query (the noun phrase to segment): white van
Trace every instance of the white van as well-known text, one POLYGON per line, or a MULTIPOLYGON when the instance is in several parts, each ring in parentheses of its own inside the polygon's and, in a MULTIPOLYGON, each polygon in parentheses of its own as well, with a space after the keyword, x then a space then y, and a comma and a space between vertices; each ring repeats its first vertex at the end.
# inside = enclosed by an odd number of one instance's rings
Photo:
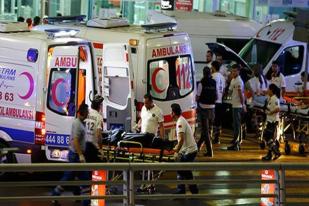
POLYGON ((193 52, 195 60, 196 75, 196 79, 199 81, 202 77, 202 72, 203 68, 206 64, 206 53, 209 48, 205 43, 211 43, 215 42, 223 44, 235 51, 236 53, 240 51, 243 47, 256 33, 263 26, 258 23, 247 18, 228 14, 222 12, 210 13, 201 12, 169 11, 164 11, 165 14, 170 16, 176 19, 177 23, 177 30, 179 31, 188 33, 192 43, 193 52))
POLYGON ((262 65, 264 69, 264 74, 269 80, 271 77, 271 65, 274 60, 278 60, 280 63, 280 67, 281 71, 285 77, 286 81, 286 95, 290 96, 294 96, 297 92, 297 88, 295 84, 300 81, 300 75, 302 71, 308 71, 308 68, 306 68, 306 62, 308 58, 307 43, 293 40, 293 36, 295 28, 293 21, 287 20, 277 20, 270 23, 261 29, 255 36, 239 53, 240 57, 250 65, 258 63, 262 65))
POLYGON ((179 103, 183 110, 183 114, 193 126, 195 122, 195 92, 194 63, 191 46, 190 39, 186 33, 169 31, 176 24, 165 24, 151 25, 143 27, 139 26, 126 26, 120 20, 114 19, 108 20, 96 19, 87 23, 96 27, 91 27, 84 25, 70 25, 64 24, 46 25, 36 29, 44 30, 51 27, 60 28, 58 27, 72 28, 80 30, 78 36, 90 40, 94 46, 97 63, 98 71, 102 74, 101 78, 104 101, 104 110, 103 114, 107 125, 107 129, 122 128, 128 131, 132 130, 138 119, 139 112, 143 105, 143 96, 148 93, 152 95, 156 104, 163 110, 164 118, 164 126, 168 134, 169 138, 174 138, 174 134, 171 129, 175 127, 172 119, 170 115, 171 110, 170 105, 175 102, 179 103), (103 28, 104 26, 112 27, 114 28, 103 28), (116 26, 121 24, 121 28, 116 26))
POLYGON ((92 63, 91 44, 88 42, 79 38, 71 37, 76 31, 72 30, 66 31, 50 31, 46 33, 34 31, 29 31, 26 24, 22 23, 0 23, 0 147, 18 147, 19 149, 15 154, 15 156, 7 155, 6 159, 2 157, 1 161, 8 161, 27 162, 42 161, 43 157, 42 152, 48 160, 65 160, 67 151, 62 149, 68 146, 69 142, 69 136, 71 132, 71 124, 76 116, 76 111, 79 105, 83 102, 88 102, 88 94, 96 88, 98 84, 94 81, 95 71, 92 63))
POLYGON ((260 30, 257 33, 244 47, 239 53, 238 55, 223 45, 217 44, 212 44, 213 50, 227 51, 229 58, 238 59, 236 62, 240 63, 245 67, 249 68, 255 64, 260 64, 264 67, 263 72, 267 79, 271 80, 271 66, 273 61, 278 60, 281 71, 285 77, 286 83, 286 96, 295 96, 299 90, 298 84, 301 80, 300 76, 302 71, 309 71, 308 65, 306 63, 309 59, 307 48, 308 48, 307 42, 304 42, 293 40, 294 30, 295 30, 294 21, 288 20, 277 20, 272 22, 271 22, 260 30))

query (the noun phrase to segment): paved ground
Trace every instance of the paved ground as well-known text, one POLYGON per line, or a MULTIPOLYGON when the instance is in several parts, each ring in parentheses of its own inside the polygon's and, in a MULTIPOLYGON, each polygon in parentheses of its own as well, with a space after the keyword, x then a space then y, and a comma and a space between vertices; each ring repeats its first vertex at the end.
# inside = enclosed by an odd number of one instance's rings
MULTIPOLYGON (((214 145, 214 158, 204 157, 202 153, 198 154, 197 161, 207 161, 230 162, 235 161, 239 162, 244 161, 251 161, 260 162, 261 157, 267 152, 260 149, 257 139, 252 135, 243 141, 242 147, 240 151, 227 151, 226 148, 231 139, 230 132, 226 131, 220 145, 214 145)), ((190 199, 192 200, 181 200, 139 201, 136 205, 154 206, 158 205, 163 206, 182 206, 192 206, 207 205, 211 206, 232 205, 259 205, 256 199, 247 200, 243 199, 212 201, 199 201, 190 199)), ((0 196, 9 196, 13 193, 17 196, 30 195, 49 195, 51 188, 45 187, 23 188, 6 187, 5 182, 0 182, 0 196)), ((259 192, 260 188, 251 189, 253 188, 232 189, 223 184, 218 186, 200 186, 200 193, 205 194, 227 194, 231 191, 241 194, 253 192, 259 192)), ((196 178, 229 178, 230 175, 242 175, 255 177, 259 177, 260 174, 250 171, 234 171, 233 173, 225 171, 219 171, 215 172, 203 172, 195 173, 196 178)), ((53 180, 57 180, 60 174, 54 174, 43 175, 39 174, 16 174, 3 177, 1 181, 11 181, 40 179, 42 181, 53 179, 53 180)), ((309 162, 307 155, 298 155, 298 144, 292 144, 292 155, 284 155, 277 161, 282 162, 309 162)), ((36 202, 29 200, 22 200, 18 202, 0 202, 0 206, 46 206, 51 205, 50 202, 36 202)), ((176 185, 168 185, 166 186, 158 186, 156 194, 165 194, 172 193, 175 189, 176 185)), ((297 171, 288 173, 287 176, 297 176, 301 177, 305 176, 309 176, 309 171, 297 171)), ((168 173, 164 173, 161 179, 172 179, 177 176, 173 171, 168 173)), ((62 205, 69 206, 82 205, 73 201, 61 201, 62 205)), ((108 202, 108 205, 114 206, 123 204, 120 202, 108 202)), ((308 192, 309 188, 304 188, 304 190, 295 192, 308 192)), ((284 152, 284 144, 281 147, 282 152, 284 152)), ((289 190, 293 192, 293 187, 289 190)), ((309 151, 307 147, 305 151, 309 151)), ((66 194, 70 194, 68 191, 66 194)))

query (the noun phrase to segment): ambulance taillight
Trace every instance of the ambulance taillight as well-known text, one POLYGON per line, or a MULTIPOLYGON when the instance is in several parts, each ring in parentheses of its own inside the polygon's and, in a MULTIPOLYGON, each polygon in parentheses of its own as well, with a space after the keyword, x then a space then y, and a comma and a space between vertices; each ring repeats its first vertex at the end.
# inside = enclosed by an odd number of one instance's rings
POLYGON ((41 112, 36 112, 35 130, 35 144, 37 144, 41 145, 45 144, 46 130, 46 122, 45 113, 41 112))

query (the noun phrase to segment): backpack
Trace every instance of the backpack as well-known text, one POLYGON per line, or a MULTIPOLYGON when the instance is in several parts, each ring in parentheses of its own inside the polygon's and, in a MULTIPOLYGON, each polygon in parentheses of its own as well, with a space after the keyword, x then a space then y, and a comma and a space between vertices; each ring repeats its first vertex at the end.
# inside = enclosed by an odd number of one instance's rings
POLYGON ((209 79, 202 79, 201 83, 200 83, 202 86, 202 91, 199 100, 200 103, 210 105, 215 104, 215 103, 217 99, 216 82, 216 81, 211 78, 207 78, 209 79))

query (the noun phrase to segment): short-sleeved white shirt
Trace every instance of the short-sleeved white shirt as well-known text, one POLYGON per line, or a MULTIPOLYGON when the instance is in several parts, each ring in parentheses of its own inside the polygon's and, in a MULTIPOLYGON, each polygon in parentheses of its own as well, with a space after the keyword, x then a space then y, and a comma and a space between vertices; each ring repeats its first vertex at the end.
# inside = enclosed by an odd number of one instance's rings
POLYGON ((285 88, 286 87, 286 83, 284 75, 281 73, 280 73, 278 77, 274 77, 274 75, 271 79, 271 83, 276 85, 277 87, 281 89, 281 88, 285 88))
POLYGON ((280 102, 276 95, 272 95, 274 96, 268 98, 267 109, 267 117, 266 117, 268 122, 279 122, 280 118, 279 120, 279 112, 271 114, 268 114, 268 112, 271 112, 278 108, 280 108, 280 102))
POLYGON ((87 133, 86 131, 86 140, 87 142, 91 142, 96 146, 98 147, 98 140, 96 135, 96 131, 99 129, 102 130, 103 128, 103 118, 101 114, 97 111, 93 109, 90 109, 89 112, 88 116, 85 121, 87 133))
POLYGON ((161 109, 157 106, 154 103, 154 107, 149 110, 147 110, 145 106, 142 107, 141 114, 141 132, 144 133, 151 133, 155 135, 157 134, 158 130, 159 123, 164 122, 163 113, 161 109))
POLYGON ((180 153, 185 154, 189 154, 197 151, 197 145, 194 138, 192 130, 189 124, 183 116, 180 116, 177 121, 176 124, 176 131, 178 143, 180 140, 179 135, 180 133, 184 133, 184 139, 183 144, 179 152, 180 153))
POLYGON ((231 100, 233 109, 234 108, 242 108, 243 106, 241 100, 239 96, 238 90, 240 89, 241 90, 241 94, 244 95, 244 85, 242 80, 240 76, 237 77, 232 79, 229 88, 229 90, 232 91, 232 98, 231 100))
POLYGON ((229 72, 227 67, 226 66, 222 64, 220 67, 219 71, 223 76, 225 79, 226 80, 227 80, 229 75, 230 75, 230 72, 229 72))
POLYGON ((222 99, 225 87, 225 81, 226 81, 223 75, 219 72, 216 72, 212 74, 213 79, 216 81, 217 98, 216 103, 222 103, 222 99))
POLYGON ((257 93, 262 94, 260 93, 267 90, 267 87, 263 79, 262 81, 262 85, 260 82, 258 77, 254 77, 250 79, 249 82, 251 88, 255 95, 257 93))

